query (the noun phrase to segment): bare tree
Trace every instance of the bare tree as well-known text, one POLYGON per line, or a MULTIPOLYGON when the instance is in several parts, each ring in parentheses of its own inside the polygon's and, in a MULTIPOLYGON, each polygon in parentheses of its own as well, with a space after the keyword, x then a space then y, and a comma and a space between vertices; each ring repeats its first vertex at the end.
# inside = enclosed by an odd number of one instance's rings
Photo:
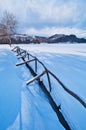
POLYGON ((17 25, 18 23, 15 16, 11 13, 10 13, 7 11, 6 11, 3 13, 2 22, 6 27, 7 29, 7 34, 14 34, 16 31, 17 25))
POLYGON ((1 25, 2 23, 4 28, 2 28, 2 32, 5 32, 3 33, 4 37, 3 35, 4 38, 4 41, 8 41, 11 46, 11 35, 15 34, 17 30, 18 21, 17 20, 15 16, 11 13, 7 11, 3 12, 1 23, 1 25))

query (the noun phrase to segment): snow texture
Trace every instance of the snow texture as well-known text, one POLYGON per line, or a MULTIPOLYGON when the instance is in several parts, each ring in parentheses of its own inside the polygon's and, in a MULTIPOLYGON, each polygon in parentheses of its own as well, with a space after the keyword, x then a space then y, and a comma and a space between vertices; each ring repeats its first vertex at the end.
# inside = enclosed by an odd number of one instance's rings
MULTIPOLYGON (((39 87, 36 81, 32 83, 26 87, 26 81, 32 78, 32 76, 26 66, 24 65, 18 67, 17 68, 16 63, 21 62, 21 60, 18 60, 15 54, 9 50, 7 50, 11 48, 8 46, 0 46, 1 50, 0 51, 0 130, 53 130, 63 130, 64 128, 60 123, 55 113, 49 103, 48 100, 45 95, 39 87)), ((86 44, 59 44, 49 45, 45 44, 37 45, 31 44, 33 45, 18 45, 23 49, 25 49, 33 55, 39 58, 46 66, 52 72, 71 90, 77 94, 86 102, 86 44)), ((86 130, 86 108, 83 107, 76 99, 71 96, 66 92, 63 89, 56 81, 56 80, 51 77, 50 76, 52 83, 52 90, 51 94, 54 99, 56 103, 61 105, 61 111, 63 114, 68 123, 69 123, 72 130, 86 130)), ((47 85, 46 76, 43 76, 42 79, 45 85, 47 85)), ((38 70, 39 74, 41 72, 43 68, 39 66, 38 70)))

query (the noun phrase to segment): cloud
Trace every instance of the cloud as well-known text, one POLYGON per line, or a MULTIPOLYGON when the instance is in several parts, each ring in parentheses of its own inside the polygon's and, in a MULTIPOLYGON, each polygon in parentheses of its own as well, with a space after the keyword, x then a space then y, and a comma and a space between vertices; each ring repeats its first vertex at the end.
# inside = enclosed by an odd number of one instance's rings
POLYGON ((48 26, 58 26, 62 27, 66 26, 67 28, 67 26, 71 27, 75 26, 79 27, 80 25, 80 27, 85 26, 84 22, 86 19, 86 13, 85 15, 86 8, 85 10, 84 5, 86 3, 84 3, 79 0, 78 1, 76 0, 69 0, 69 2, 65 2, 61 0, 61 2, 56 2, 56 0, 54 0, 46 1, 46 2, 42 0, 39 0, 35 1, 31 1, 33 2, 29 4, 29 0, 27 3, 28 7, 27 10, 26 14, 27 12, 27 17, 26 22, 27 22, 29 27, 34 26, 36 27, 37 25, 37 28, 43 26, 41 27, 48 26))
MULTIPOLYGON (((43 35, 45 30, 48 35, 49 30, 54 30, 56 32, 55 30, 60 31, 61 29, 61 33, 64 29, 66 30, 65 33, 68 29, 71 33, 72 30, 76 32, 77 29, 80 33, 81 31, 79 30, 85 30, 86 28, 86 8, 86 1, 84 0, 49 0, 17 0, 19 1, 12 0, 6 1, 8 0, 4 0, 0 2, 0 9, 2 10, 6 10, 6 9, 11 12, 15 14, 20 24, 21 29, 19 29, 23 32, 28 32, 27 30, 32 33, 32 31, 34 35, 34 33, 38 33, 38 31, 42 34, 40 31, 43 31, 43 35), (72 28, 74 29, 71 29, 72 28)), ((50 32, 52 33, 54 31, 50 32)))
POLYGON ((10 1, 4 0, 0 2, 0 6, 4 9, 6 8, 7 9, 15 13, 16 13, 17 16, 21 18, 21 20, 27 22, 31 24, 32 23, 30 22, 35 23, 37 19, 37 22, 39 22, 43 24, 43 22, 46 23, 50 23, 48 22, 58 24, 62 23, 63 25, 66 24, 71 23, 75 23, 79 21, 81 16, 82 18, 86 16, 85 14, 84 16, 86 9, 84 8, 85 2, 81 2, 81 0, 71 0, 64 2, 64 0, 60 0, 60 2, 56 0, 48 0, 50 1, 46 0, 35 0, 37 1, 31 0, 19 0, 16 2, 13 0, 8 0, 10 1), (83 14, 82 16, 80 15, 83 14), (6 3, 6 7, 5 5, 6 3))

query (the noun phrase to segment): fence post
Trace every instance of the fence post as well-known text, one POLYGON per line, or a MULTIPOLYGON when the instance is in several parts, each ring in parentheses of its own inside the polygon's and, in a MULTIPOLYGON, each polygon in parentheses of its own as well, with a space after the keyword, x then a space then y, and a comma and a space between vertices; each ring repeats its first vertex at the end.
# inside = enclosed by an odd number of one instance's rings
POLYGON ((46 71, 48 81, 49 87, 50 93, 51 91, 51 83, 49 74, 47 68, 46 71))
POLYGON ((29 53, 27 54, 28 56, 28 61, 30 57, 29 58, 29 53))
POLYGON ((20 52, 20 48, 18 47, 16 47, 16 52, 19 53, 20 52))
POLYGON ((37 74, 37 58, 35 56, 35 71, 37 74))
POLYGON ((19 51, 18 46, 16 49, 17 54, 19 51))

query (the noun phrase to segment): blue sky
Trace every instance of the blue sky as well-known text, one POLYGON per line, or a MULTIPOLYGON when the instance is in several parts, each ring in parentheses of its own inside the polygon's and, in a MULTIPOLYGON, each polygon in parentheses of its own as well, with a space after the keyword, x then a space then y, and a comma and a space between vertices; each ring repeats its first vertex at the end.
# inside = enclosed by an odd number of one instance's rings
POLYGON ((73 33, 79 36, 83 36, 86 37, 86 0, 16 0, 3 0, 1 1, 0 2, 0 12, 2 12, 5 10, 7 10, 13 13, 17 18, 19 22, 20 28, 20 32, 23 33, 27 33, 31 35, 44 35, 49 36, 56 33, 63 33, 68 34, 73 33))

